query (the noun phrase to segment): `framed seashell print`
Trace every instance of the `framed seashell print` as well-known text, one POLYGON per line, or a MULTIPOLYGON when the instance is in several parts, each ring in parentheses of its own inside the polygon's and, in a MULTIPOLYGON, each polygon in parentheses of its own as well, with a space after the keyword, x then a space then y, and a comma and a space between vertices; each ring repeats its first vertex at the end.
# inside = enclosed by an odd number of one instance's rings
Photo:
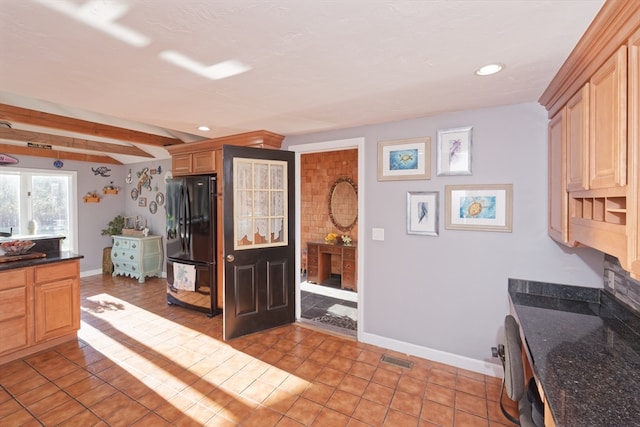
POLYGON ((388 141, 382 141, 378 143, 378 181, 403 180, 426 180, 430 179, 431 169, 431 141, 430 137, 421 137, 408 139, 388 141))
POLYGON ((512 232, 512 216, 513 184, 497 184, 475 185, 451 185, 445 186, 445 228, 450 229, 484 231, 512 232))

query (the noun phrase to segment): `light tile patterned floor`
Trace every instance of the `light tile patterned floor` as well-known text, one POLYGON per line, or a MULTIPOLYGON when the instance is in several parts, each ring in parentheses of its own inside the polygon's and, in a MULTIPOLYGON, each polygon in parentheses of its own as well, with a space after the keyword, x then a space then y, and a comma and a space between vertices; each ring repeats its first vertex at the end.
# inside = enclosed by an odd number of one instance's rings
POLYGON ((166 304, 165 280, 150 279, 142 285, 131 279, 106 276, 82 278, 82 326, 80 339, 14 362, 0 366, 0 426, 107 426, 289 426, 465 426, 508 426, 509 422, 501 414, 498 402, 501 380, 426 360, 396 353, 294 324, 227 342, 221 340, 222 322, 220 317, 209 319, 202 314, 166 304), (401 368, 379 361, 383 354, 413 361, 412 369, 401 368))

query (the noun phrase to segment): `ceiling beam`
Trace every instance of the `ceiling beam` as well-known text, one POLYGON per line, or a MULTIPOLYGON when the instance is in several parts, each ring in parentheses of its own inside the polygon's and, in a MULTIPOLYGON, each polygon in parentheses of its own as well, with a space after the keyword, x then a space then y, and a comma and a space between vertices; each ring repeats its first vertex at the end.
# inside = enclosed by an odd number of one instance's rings
POLYGON ((127 155, 143 157, 155 157, 135 146, 123 145, 94 141, 57 135, 21 130, 4 128, 0 127, 0 139, 4 139, 12 141, 17 141, 48 145, 61 146, 70 148, 88 150, 127 155))
POLYGON ((24 155, 57 159, 64 160, 71 160, 87 162, 117 164, 123 164, 112 157, 106 156, 88 154, 46 149, 40 148, 28 147, 6 144, 0 144, 0 149, 4 154, 19 155, 24 155))
POLYGON ((158 146, 167 146, 183 143, 180 139, 157 135, 139 131, 82 120, 54 114, 37 111, 5 104, 0 104, 0 120, 12 123, 20 123, 68 131, 100 137, 113 139, 125 142, 151 145, 158 146))

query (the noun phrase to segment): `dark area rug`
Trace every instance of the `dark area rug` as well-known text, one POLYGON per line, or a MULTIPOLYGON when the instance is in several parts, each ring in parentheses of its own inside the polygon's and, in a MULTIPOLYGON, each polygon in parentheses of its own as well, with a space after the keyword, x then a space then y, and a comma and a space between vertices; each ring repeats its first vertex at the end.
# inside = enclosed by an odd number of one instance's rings
POLYGON ((354 320, 347 316, 337 316, 329 313, 325 314, 325 315, 311 319, 313 322, 317 322, 349 330, 356 331, 357 329, 357 321, 354 320))

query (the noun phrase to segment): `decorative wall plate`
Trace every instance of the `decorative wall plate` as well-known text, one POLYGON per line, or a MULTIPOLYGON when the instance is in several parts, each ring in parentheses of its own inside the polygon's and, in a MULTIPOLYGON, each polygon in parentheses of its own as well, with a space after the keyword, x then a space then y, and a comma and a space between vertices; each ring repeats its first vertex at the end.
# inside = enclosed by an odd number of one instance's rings
POLYGON ((131 191, 131 196, 132 200, 137 200, 138 198, 138 192, 137 188, 133 188, 131 191))
POLYGON ((157 211, 157 203, 155 201, 151 201, 149 204, 149 209, 150 213, 155 214, 157 211))
POLYGON ((158 192, 156 196, 156 200, 157 204, 161 206, 162 205, 164 204, 165 198, 164 194, 162 192, 158 192))

